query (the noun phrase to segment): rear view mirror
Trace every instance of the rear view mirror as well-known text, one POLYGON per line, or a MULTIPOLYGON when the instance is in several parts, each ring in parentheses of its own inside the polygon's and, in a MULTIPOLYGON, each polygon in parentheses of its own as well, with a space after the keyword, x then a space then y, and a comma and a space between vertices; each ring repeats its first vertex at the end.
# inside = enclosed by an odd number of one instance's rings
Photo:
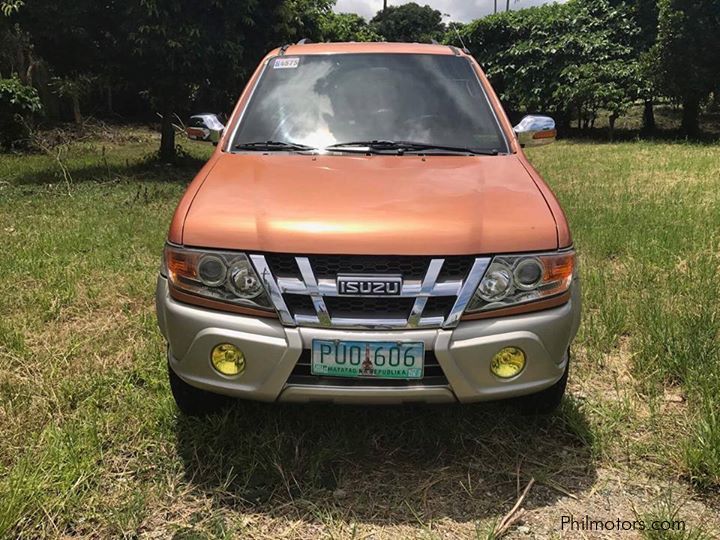
POLYGON ((551 117, 538 115, 526 115, 514 129, 521 147, 530 147, 546 145, 556 141, 557 134, 555 122, 551 117))
POLYGON ((192 116, 186 129, 187 136, 191 139, 210 142, 217 145, 222 135, 225 127, 215 114, 201 114, 192 116))

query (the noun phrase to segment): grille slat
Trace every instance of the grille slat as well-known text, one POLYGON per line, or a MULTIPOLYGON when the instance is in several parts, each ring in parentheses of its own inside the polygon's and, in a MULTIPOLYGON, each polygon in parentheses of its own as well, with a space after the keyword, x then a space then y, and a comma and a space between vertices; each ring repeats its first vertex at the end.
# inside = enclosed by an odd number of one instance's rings
POLYGON ((314 255, 268 254, 251 256, 255 265, 263 270, 261 274, 284 324, 315 326, 329 328, 425 328, 453 327, 457 322, 489 264, 490 259, 467 256, 434 257, 428 256, 374 255, 314 255), (402 276, 403 285, 400 296, 381 296, 341 295, 336 286, 340 275, 364 277, 402 276))

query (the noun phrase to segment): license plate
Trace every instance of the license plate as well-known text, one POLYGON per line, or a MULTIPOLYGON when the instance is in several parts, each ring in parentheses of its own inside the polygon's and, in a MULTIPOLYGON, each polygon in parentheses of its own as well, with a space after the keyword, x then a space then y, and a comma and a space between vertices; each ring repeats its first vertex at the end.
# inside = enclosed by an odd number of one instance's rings
POLYGON ((320 376, 358 378, 399 379, 422 379, 424 369, 424 342, 374 342, 313 340, 312 347, 311 374, 320 376))

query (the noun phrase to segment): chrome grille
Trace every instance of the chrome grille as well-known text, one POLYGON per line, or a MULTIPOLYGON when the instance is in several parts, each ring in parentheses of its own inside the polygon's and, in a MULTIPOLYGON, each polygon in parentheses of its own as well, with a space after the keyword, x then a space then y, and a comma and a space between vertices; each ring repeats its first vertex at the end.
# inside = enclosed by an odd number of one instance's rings
POLYGON ((429 328, 450 328, 456 325, 490 263, 490 258, 457 257, 315 255, 305 256, 278 254, 255 254, 250 257, 283 323, 290 326, 307 326, 331 328, 368 328, 372 329, 429 328), (385 296, 339 295, 337 281, 338 275, 368 276, 401 275, 404 280, 399 296, 385 296))

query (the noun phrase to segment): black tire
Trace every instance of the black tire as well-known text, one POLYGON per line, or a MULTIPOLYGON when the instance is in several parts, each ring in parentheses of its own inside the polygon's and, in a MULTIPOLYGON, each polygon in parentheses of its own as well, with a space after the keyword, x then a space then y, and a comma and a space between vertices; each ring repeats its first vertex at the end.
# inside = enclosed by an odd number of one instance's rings
POLYGON ((182 380, 172 369, 168 363, 168 372, 171 390, 175 401, 181 413, 187 416, 196 417, 205 416, 222 411, 229 403, 229 398, 194 387, 182 380))
POLYGON ((519 398, 519 406, 521 414, 527 416, 538 416, 549 415, 555 412, 560 405, 566 390, 569 372, 570 360, 570 354, 568 350, 568 358, 565 370, 561 379, 552 386, 540 392, 519 398))

